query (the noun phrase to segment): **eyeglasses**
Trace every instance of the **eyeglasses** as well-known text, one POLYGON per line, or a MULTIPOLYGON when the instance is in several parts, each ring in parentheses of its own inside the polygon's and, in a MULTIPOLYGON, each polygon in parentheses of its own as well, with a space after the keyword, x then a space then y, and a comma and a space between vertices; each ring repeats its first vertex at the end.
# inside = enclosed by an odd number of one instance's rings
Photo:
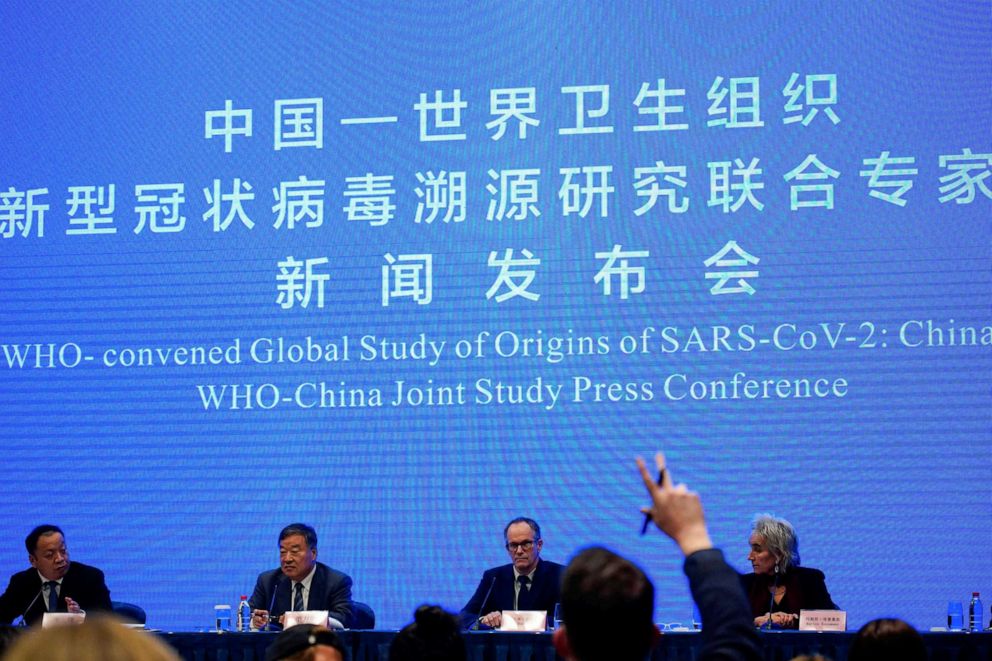
POLYGON ((670 623, 657 623, 656 625, 661 631, 666 632, 673 632, 690 631, 691 629, 687 626, 680 622, 674 622, 670 623))
POLYGON ((519 549, 528 552, 532 549, 535 543, 535 540, 527 540, 522 542, 509 542, 505 545, 506 549, 511 552, 515 552, 519 549))

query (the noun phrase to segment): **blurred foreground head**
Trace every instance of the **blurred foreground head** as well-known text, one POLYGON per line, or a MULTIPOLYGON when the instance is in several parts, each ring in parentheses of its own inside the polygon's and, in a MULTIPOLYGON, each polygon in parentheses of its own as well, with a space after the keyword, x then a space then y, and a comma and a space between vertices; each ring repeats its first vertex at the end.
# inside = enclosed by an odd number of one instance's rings
POLYGON ((461 626, 458 618, 435 605, 421 605, 415 610, 414 621, 400 631, 391 643, 389 655, 390 661, 463 661, 467 658, 465 644, 460 632, 461 626))
POLYGON ((922 637, 917 630, 903 620, 892 618, 881 618, 870 621, 860 628, 853 641, 848 654, 848 661, 926 661, 928 657, 927 649, 922 637))
POLYGON ((653 622, 654 600, 654 586, 643 571, 631 561, 605 548, 591 547, 582 551, 573 558, 564 572, 561 594, 563 625, 554 635, 555 647, 563 658, 584 661, 603 659, 641 661, 657 640, 657 630, 653 622))
POLYGON ((326 627, 309 624, 300 624, 283 630, 266 650, 265 661, 343 661, 346 657, 345 647, 335 632, 326 627))
POLYGON ((154 635, 144 631, 127 628, 117 620, 104 616, 91 616, 79 625, 58 626, 45 629, 37 628, 30 631, 15 641, 4 657, 4 661, 33 661, 41 659, 48 661, 180 661, 178 654, 154 635))

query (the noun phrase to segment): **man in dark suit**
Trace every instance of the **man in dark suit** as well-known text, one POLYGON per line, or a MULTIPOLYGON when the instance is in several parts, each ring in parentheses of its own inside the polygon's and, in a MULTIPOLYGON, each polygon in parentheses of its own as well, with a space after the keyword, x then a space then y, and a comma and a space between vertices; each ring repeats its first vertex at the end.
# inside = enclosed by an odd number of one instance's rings
POLYGON ((477 622, 482 626, 494 628, 499 627, 502 621, 501 612, 505 610, 543 610, 547 612, 548 622, 552 621, 555 604, 559 602, 562 568, 561 564, 539 559, 543 544, 539 525, 531 518, 519 517, 509 522, 504 529, 505 546, 512 563, 485 571, 476 591, 460 613, 462 624, 467 627, 477 622))
POLYGON ((279 618, 288 611, 325 610, 346 629, 352 625, 353 604, 351 596, 352 578, 317 561, 317 534, 311 526, 301 523, 294 523, 284 528, 279 534, 280 568, 261 573, 249 602, 252 609, 252 628, 260 629, 270 625, 278 626, 279 618))
POLYGON ((110 595, 101 570, 78 562, 70 562, 62 530, 56 526, 45 524, 37 527, 24 539, 31 568, 13 575, 6 590, 0 597, 0 622, 9 623, 21 615, 29 625, 39 620, 45 612, 69 612, 76 613, 90 611, 111 610, 110 595))

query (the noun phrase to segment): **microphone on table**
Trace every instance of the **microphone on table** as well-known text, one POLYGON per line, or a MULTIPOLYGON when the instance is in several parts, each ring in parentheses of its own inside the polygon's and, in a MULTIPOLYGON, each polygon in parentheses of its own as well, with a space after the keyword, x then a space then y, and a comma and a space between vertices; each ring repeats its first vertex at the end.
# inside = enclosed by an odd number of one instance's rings
POLYGON ((774 581, 771 590, 771 595, 769 605, 768 614, 767 629, 771 631, 772 625, 772 617, 771 617, 773 606, 774 608, 775 591, 778 585, 779 575, 780 570, 778 561, 776 561, 775 568, 774 581))
POLYGON ((273 610, 279 586, 283 581, 281 576, 276 579, 273 588, 273 592, 268 609, 268 620, 264 626, 259 630, 267 630, 272 623, 273 615, 273 610))
POLYGON ((29 603, 23 610, 19 617, 21 617, 21 622, 19 626, 25 627, 27 626, 26 615, 38 600, 43 593, 44 586, 42 586, 34 597, 29 603))
POLYGON ((485 607, 493 589, 496 581, 496 577, 495 574, 492 578, 491 582, 483 601, 479 609, 479 616, 470 628, 477 631, 482 618, 482 617, 485 612, 485 607))

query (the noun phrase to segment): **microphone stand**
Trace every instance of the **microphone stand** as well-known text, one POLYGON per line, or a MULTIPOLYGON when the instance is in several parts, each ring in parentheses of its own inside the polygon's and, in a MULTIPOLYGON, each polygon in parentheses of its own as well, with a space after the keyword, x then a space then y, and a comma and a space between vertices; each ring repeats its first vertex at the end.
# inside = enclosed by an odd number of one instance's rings
POLYGON ((771 590, 771 594, 769 603, 768 614, 767 629, 772 630, 772 610, 774 606, 775 592, 778 586, 779 574, 780 571, 778 562, 776 562, 775 567, 774 581, 771 590))
POLYGON ((483 601, 479 608, 479 613, 475 621, 470 628, 470 630, 477 631, 479 627, 484 610, 496 581, 496 576, 494 575, 483 601))
POLYGON ((283 582, 283 576, 278 576, 273 585, 273 591, 268 610, 268 619, 263 627, 260 628, 259 631, 270 631, 275 630, 272 628, 273 622, 273 609, 280 584, 283 582))
POLYGON ((34 597, 29 603, 19 616, 21 620, 20 624, 15 625, 21 627, 27 627, 26 615, 38 600, 43 593, 44 586, 42 586, 34 597))

